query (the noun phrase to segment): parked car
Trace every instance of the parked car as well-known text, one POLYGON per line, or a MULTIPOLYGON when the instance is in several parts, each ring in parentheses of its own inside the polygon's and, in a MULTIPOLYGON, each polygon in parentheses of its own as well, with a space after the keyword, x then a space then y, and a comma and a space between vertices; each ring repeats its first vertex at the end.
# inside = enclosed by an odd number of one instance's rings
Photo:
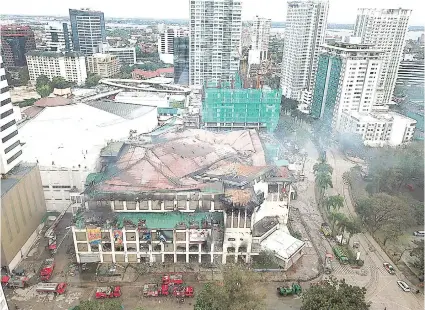
POLYGON ((415 236, 420 237, 424 237, 425 235, 425 231, 416 231, 412 234, 415 236))
POLYGON ((395 274, 395 270, 391 264, 385 262, 384 261, 383 266, 387 271, 387 272, 391 274, 395 274))
POLYGON ((410 292, 410 288, 406 282, 402 281, 398 280, 400 281, 397 281, 397 283, 403 291, 408 292, 410 292))

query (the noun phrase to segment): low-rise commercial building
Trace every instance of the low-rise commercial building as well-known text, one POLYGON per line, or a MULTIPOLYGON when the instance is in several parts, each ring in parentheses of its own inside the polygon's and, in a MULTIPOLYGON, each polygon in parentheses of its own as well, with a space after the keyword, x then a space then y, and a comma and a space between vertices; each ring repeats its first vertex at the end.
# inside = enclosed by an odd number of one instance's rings
POLYGON ((34 111, 32 118, 23 124, 20 129, 23 146, 23 160, 31 162, 38 162, 48 211, 62 211, 70 205, 72 195, 79 194, 84 191, 84 186, 87 175, 96 169, 100 150, 111 140, 126 139, 132 131, 143 133, 153 130, 158 124, 156 107, 127 104, 106 100, 92 101, 85 104, 60 98, 43 98, 30 109, 34 111))
POLYGON ((291 175, 286 168, 266 165, 264 153, 258 134, 255 130, 236 131, 225 133, 214 133, 198 129, 178 130, 166 126, 141 137, 136 141, 114 142, 101 151, 100 162, 104 168, 86 178, 85 205, 77 215, 72 229, 77 262, 167 262, 226 263, 242 261, 248 262, 263 250, 274 251, 280 265, 285 271, 302 256, 305 243, 289 235, 286 229, 290 202, 294 195, 291 175), (275 248, 277 239, 280 245, 275 248))
POLYGON ((54 77, 60 76, 70 82, 74 82, 78 85, 82 85, 85 83, 87 76, 85 58, 83 54, 79 52, 60 52, 38 51, 31 51, 26 54, 28 69, 31 83, 35 84, 37 79, 40 75, 44 75, 51 79, 54 77))
POLYGON ((87 71, 98 75, 103 78, 108 78, 116 76, 120 71, 120 64, 117 56, 115 55, 97 53, 87 57, 87 71))
POLYGON ((104 43, 100 44, 99 45, 99 53, 105 54, 109 54, 117 56, 118 59, 121 66, 126 65, 133 66, 136 62, 136 52, 135 47, 112 47, 108 45, 110 44, 104 43))
POLYGON ((353 111, 349 112, 344 112, 341 117, 341 122, 338 131, 342 133, 346 132, 360 134, 365 144, 369 146, 395 146, 412 141, 416 125, 416 120, 394 112, 373 112, 369 114, 353 111))
POLYGON ((43 225, 42 223, 46 213, 46 205, 44 197, 39 168, 34 164, 22 164, 15 167, 5 177, 0 180, 1 190, 1 266, 6 267, 9 272, 14 269, 24 256, 28 253, 43 225))

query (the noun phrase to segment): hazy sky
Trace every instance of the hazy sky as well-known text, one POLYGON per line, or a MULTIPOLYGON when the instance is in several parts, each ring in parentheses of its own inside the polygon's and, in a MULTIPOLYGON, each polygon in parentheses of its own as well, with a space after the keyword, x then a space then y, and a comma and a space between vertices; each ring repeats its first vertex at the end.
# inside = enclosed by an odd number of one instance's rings
MULTIPOLYGON (((3 0, 0 6, 0 14, 7 14, 50 15, 56 15, 67 16, 69 7, 77 9, 83 7, 88 7, 94 9, 103 11, 106 17, 131 17, 163 19, 174 18, 183 18, 187 19, 189 16, 189 0, 120 0, 116 1, 94 0, 75 0, 71 1, 45 0, 37 0, 34 6, 34 2, 27 0, 19 1, 3 0)), ((330 0, 330 8, 328 21, 332 23, 354 23, 356 15, 357 8, 363 7, 372 8, 403 8, 412 9, 413 11, 410 21, 410 25, 423 25, 425 18, 425 10, 421 0, 330 0)), ((243 20, 249 20, 256 15, 270 18, 274 21, 284 21, 286 13, 286 0, 242 0, 243 5, 242 16, 243 20)))

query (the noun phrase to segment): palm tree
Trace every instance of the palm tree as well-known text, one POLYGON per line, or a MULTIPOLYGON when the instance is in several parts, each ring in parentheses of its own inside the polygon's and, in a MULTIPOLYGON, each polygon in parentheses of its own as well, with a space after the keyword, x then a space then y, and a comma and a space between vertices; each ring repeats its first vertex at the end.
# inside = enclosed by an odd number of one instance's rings
POLYGON ((321 173, 316 174, 315 181, 317 188, 318 186, 319 191, 319 195, 320 195, 319 199, 320 199, 319 203, 321 203, 323 199, 324 195, 326 189, 330 187, 331 188, 333 187, 331 175, 326 173, 321 172, 321 173))
POLYGON ((332 212, 331 215, 331 219, 332 225, 331 229, 333 235, 335 231, 335 227, 336 225, 338 229, 342 228, 343 225, 341 224, 344 223, 346 221, 346 217, 344 214, 337 212, 332 212), (338 224, 338 225, 335 224, 339 223, 338 224))
POLYGON ((332 208, 335 212, 335 208, 338 212, 340 208, 343 207, 344 203, 344 199, 339 193, 338 195, 332 196, 327 197, 325 204, 328 212, 332 208))
POLYGON ((328 163, 326 163, 324 159, 320 159, 320 161, 313 166, 313 170, 316 176, 319 173, 327 173, 331 175, 332 175, 333 171, 332 165, 331 167, 328 163))
POLYGON ((345 230, 349 233, 348 242, 349 243, 351 238, 353 235, 361 232, 361 224, 356 220, 352 220, 348 219, 345 224, 345 230))

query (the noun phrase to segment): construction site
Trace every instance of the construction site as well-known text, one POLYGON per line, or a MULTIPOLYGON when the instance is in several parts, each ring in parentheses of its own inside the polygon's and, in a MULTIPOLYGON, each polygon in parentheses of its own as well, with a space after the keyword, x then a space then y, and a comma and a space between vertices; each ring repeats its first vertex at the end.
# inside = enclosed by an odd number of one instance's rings
POLYGON ((282 94, 280 88, 274 89, 264 85, 264 78, 271 73, 270 63, 265 61, 258 65, 249 65, 248 62, 247 52, 240 55, 240 71, 233 78, 230 82, 225 81, 219 82, 206 81, 204 88, 202 100, 202 116, 203 128, 213 130, 226 130, 255 129, 262 131, 273 132, 276 128, 279 122, 281 101, 282 94))

